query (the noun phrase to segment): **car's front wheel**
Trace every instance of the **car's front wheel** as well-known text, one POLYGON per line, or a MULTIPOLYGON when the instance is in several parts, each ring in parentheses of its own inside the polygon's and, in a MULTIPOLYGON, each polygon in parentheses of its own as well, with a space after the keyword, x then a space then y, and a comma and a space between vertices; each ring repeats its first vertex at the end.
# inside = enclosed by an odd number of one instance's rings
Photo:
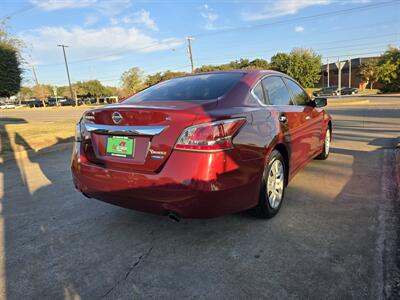
POLYGON ((286 183, 286 169, 285 162, 282 156, 278 150, 274 150, 271 154, 267 163, 264 170, 263 175, 259 198, 259 202, 256 208, 256 212, 260 217, 267 218, 271 218, 277 214, 282 204, 286 183))

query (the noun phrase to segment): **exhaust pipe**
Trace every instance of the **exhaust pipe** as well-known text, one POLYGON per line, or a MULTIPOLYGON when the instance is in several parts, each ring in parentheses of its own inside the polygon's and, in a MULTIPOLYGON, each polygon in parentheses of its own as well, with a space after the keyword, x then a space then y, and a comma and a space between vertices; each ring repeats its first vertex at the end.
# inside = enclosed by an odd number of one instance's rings
POLYGON ((180 221, 181 218, 175 213, 170 211, 170 212, 167 213, 167 216, 171 219, 177 222, 181 222, 180 221))
POLYGON ((86 197, 87 198, 91 199, 91 197, 85 193, 83 192, 82 191, 82 195, 86 197))

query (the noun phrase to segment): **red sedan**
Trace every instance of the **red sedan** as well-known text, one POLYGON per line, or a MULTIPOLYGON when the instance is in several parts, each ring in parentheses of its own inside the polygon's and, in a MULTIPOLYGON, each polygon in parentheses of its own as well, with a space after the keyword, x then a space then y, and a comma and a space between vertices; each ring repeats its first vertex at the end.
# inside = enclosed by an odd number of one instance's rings
POLYGON ((213 217, 254 208, 261 217, 272 218, 280 209, 287 184, 308 162, 315 158, 326 159, 329 155, 332 127, 331 116, 321 108, 327 104, 326 98, 310 99, 306 92, 295 80, 279 72, 251 70, 239 70, 204 73, 171 79, 146 89, 120 103, 86 111, 76 128, 76 139, 71 165, 74 185, 86 196, 127 208, 171 216, 177 220, 181 217, 198 218, 213 217))

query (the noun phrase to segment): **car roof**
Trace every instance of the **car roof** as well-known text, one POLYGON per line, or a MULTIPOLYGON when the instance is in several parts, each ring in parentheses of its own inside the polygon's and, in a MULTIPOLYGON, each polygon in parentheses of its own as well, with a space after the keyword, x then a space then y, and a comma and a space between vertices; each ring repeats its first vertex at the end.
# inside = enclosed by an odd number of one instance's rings
POLYGON ((193 76, 205 74, 215 74, 234 73, 240 73, 256 75, 261 75, 263 76, 270 73, 273 74, 281 75, 285 75, 286 77, 286 74, 273 70, 268 69, 264 70, 254 69, 229 69, 227 70, 218 70, 189 74, 181 76, 179 77, 193 76))

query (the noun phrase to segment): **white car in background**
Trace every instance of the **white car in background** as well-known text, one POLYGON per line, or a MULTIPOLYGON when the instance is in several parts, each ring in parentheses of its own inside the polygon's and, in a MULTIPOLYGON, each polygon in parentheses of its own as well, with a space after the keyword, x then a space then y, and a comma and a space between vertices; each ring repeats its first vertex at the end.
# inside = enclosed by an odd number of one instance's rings
POLYGON ((17 107, 13 104, 2 104, 1 106, 0 104, 0 109, 14 109, 17 107))

